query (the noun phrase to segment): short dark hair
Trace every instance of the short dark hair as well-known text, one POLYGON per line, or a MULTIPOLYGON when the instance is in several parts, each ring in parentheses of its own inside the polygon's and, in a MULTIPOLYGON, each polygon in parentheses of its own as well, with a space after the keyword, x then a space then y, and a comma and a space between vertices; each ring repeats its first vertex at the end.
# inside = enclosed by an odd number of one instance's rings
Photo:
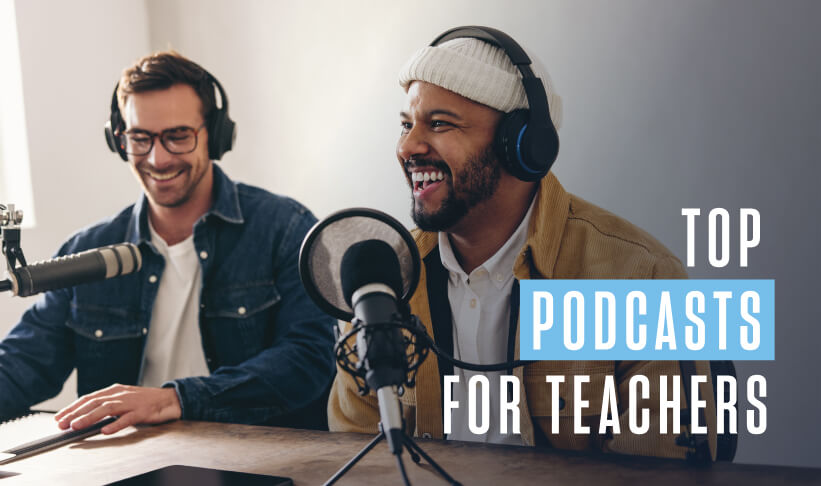
POLYGON ((123 71, 118 86, 117 95, 119 107, 123 109, 129 95, 149 91, 166 89, 176 84, 187 84, 193 88, 202 102, 202 115, 206 119, 216 107, 216 97, 212 80, 210 75, 203 67, 172 50, 157 52, 140 58, 134 64, 123 71))

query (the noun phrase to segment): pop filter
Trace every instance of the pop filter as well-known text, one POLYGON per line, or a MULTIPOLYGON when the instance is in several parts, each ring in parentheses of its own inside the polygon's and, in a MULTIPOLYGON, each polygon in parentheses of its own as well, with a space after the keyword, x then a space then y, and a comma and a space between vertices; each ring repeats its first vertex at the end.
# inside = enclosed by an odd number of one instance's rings
POLYGON ((353 310, 344 297, 342 286, 341 265, 342 259, 347 250, 357 243, 367 240, 377 240, 387 243, 394 251, 398 257, 402 284, 402 293, 399 299, 403 304, 407 303, 415 290, 420 276, 420 256, 412 236, 399 221, 384 213, 373 209, 363 208, 352 208, 339 211, 318 222, 307 234, 300 249, 299 264, 300 278, 308 294, 321 309, 332 316, 349 322, 354 318, 353 310))

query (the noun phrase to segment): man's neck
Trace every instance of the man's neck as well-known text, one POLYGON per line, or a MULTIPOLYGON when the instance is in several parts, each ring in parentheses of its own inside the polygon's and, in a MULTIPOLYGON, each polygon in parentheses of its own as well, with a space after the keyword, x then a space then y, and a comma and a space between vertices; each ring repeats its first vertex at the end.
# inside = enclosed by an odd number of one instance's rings
POLYGON ((455 255, 465 273, 469 274, 495 254, 513 234, 527 213, 538 186, 534 184, 528 187, 527 190, 504 192, 500 189, 493 198, 472 208, 466 216, 447 232, 455 255))
POLYGON ((209 190, 205 195, 190 200, 179 206, 173 207, 160 206, 149 202, 149 219, 154 230, 170 247, 186 239, 192 234, 194 224, 211 208, 213 201, 213 196, 209 190))
POLYGON ((174 245, 188 238, 193 233, 193 226, 196 221, 203 213, 198 215, 190 214, 180 214, 173 208, 167 208, 161 207, 157 208, 151 207, 149 214, 152 227, 168 246, 174 245))

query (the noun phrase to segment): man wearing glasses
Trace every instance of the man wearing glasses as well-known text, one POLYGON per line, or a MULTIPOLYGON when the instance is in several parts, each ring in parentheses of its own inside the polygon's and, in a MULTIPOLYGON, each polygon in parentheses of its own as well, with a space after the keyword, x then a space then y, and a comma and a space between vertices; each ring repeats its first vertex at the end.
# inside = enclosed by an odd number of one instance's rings
POLYGON ((234 124, 227 114, 227 99, 218 81, 200 66, 174 52, 163 52, 142 58, 123 72, 113 100, 111 119, 106 131, 110 147, 126 161, 144 190, 138 202, 112 218, 75 234, 59 249, 61 255, 121 242, 138 244, 144 261, 140 272, 119 278, 46 293, 0 344, 0 420, 22 413, 30 406, 57 394, 73 368, 78 369, 78 400, 55 415, 60 428, 84 428, 107 416, 120 417, 102 430, 111 434, 129 425, 183 419, 322 428, 325 424, 325 402, 334 371, 332 321, 313 305, 299 281, 297 263, 301 240, 316 220, 308 210, 295 201, 232 180, 212 162, 232 147, 234 124))

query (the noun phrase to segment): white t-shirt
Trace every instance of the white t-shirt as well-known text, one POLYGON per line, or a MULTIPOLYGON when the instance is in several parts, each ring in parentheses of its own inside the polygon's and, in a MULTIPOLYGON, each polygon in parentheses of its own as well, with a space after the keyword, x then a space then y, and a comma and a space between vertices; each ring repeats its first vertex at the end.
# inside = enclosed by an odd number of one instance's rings
POLYGON ((149 223, 152 243, 164 258, 166 263, 162 276, 149 276, 149 282, 159 286, 151 317, 143 360, 143 366, 140 385, 158 387, 168 380, 193 376, 206 376, 210 375, 204 356, 199 325, 199 303, 202 284, 200 265, 193 240, 193 234, 184 241, 169 247, 149 223))
MULTIPOLYGON (((533 207, 533 202, 520 224, 511 236, 495 254, 468 275, 463 270, 456 258, 446 232, 439 232, 440 255, 444 268, 449 271, 448 288, 448 297, 452 313, 454 354, 457 359, 477 364, 492 364, 507 361, 507 348, 510 320, 510 298, 514 279, 513 268, 516 257, 527 240, 527 230, 533 207)), ((515 445, 524 445, 520 435, 512 433, 512 418, 510 413, 506 414, 507 434, 500 433, 500 377, 507 372, 477 373, 454 367, 454 373, 460 381, 452 387, 452 397, 460 406, 452 412, 451 432, 447 439, 515 445), (481 385, 478 385, 476 396, 476 426, 482 426, 483 407, 489 407, 489 428, 486 434, 473 434, 469 428, 468 382, 475 374, 484 374, 489 380, 489 403, 482 403, 481 385)))

